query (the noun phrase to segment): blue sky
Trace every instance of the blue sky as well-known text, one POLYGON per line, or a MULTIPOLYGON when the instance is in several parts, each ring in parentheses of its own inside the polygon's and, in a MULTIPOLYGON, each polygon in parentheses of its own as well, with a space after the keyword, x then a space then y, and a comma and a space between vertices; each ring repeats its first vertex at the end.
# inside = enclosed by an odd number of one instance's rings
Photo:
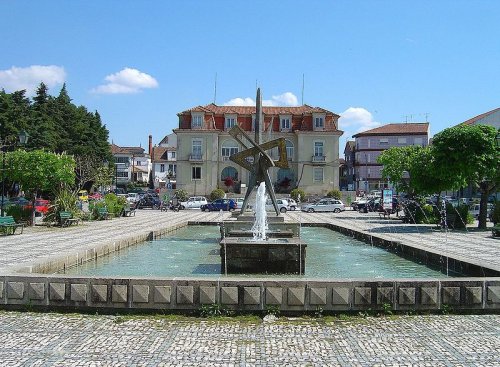
POLYGON ((149 133, 156 144, 178 124, 176 114, 191 107, 211 103, 214 99, 214 80, 217 73, 217 104, 254 103, 256 83, 261 87, 264 99, 270 104, 289 105, 301 104, 303 75, 305 80, 304 103, 325 108, 343 116, 339 128, 345 131, 341 139, 341 152, 347 138, 360 131, 390 122, 431 122, 431 134, 500 106, 500 1, 494 1, 200 1, 4 1, 0 2, 2 18, 2 41, 0 45, 0 87, 9 92, 19 89, 33 90, 42 80, 49 85, 51 94, 57 94, 65 81, 74 103, 99 112, 110 133, 110 139, 120 146, 146 146, 149 133))

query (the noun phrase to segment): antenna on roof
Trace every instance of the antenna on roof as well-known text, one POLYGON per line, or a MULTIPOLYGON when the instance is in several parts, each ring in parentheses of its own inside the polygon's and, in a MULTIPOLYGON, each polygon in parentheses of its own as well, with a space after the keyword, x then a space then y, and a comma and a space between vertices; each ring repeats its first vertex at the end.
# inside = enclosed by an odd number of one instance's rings
POLYGON ((424 113, 425 119, 426 124, 428 121, 428 116, 431 114, 427 112, 424 113))
POLYGON ((304 83, 305 85, 304 77, 304 73, 303 75, 302 86, 301 101, 301 105, 304 105, 304 83))
POLYGON ((213 103, 216 104, 217 88, 217 71, 215 74, 214 89, 214 98, 213 103))
POLYGON ((255 82, 255 88, 257 91, 258 87, 258 79, 256 79, 255 82))

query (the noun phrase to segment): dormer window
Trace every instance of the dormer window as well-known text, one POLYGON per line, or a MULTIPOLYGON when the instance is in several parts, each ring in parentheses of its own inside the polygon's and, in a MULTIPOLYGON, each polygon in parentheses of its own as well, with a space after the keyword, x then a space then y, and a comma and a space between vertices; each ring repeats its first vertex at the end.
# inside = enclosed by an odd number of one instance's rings
POLYGON ((202 128, 203 116, 203 114, 201 113, 192 113, 191 128, 194 129, 198 129, 202 128))
POLYGON ((237 117, 237 115, 225 115, 225 130, 229 130, 230 129, 236 125, 237 117))
POLYGON ((313 114, 313 124, 314 130, 322 130, 324 129, 325 121, 325 114, 313 114))
POLYGON ((289 115, 280 115, 280 131, 290 131, 291 129, 291 116, 289 115))

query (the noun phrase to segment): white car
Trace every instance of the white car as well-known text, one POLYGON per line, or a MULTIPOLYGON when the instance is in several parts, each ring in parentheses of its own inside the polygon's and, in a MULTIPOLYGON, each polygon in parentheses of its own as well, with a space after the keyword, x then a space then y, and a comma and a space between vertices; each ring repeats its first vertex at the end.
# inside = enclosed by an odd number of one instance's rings
MULTIPOLYGON (((480 218, 479 217, 480 208, 480 204, 472 204, 469 209, 469 213, 476 219, 480 218)), ((487 218, 490 218, 492 212, 494 208, 493 204, 489 203, 487 205, 487 218)))
POLYGON ((295 200, 290 198, 287 198, 287 199, 289 206, 288 210, 293 211, 295 211, 296 210, 298 206, 295 200))
POLYGON ((139 201, 140 199, 140 197, 138 193, 128 193, 126 197, 127 201, 130 203, 135 203, 139 201))
POLYGON ((181 202, 180 203, 181 206, 180 209, 188 209, 199 208, 203 205, 208 204, 208 201, 206 197, 200 196, 192 196, 194 197, 190 197, 187 201, 181 202))
POLYGON ((338 213, 345 210, 345 205, 340 200, 331 198, 324 198, 315 203, 309 204, 302 206, 301 210, 307 212, 311 213, 318 212, 333 212, 338 213))
MULTIPOLYGON (((285 213, 288 211, 289 205, 288 201, 285 199, 276 199, 277 204, 278 208, 281 213, 285 213)), ((274 211, 274 207, 271 200, 269 198, 266 202, 266 211, 274 211)))
MULTIPOLYGON (((242 208, 244 200, 244 198, 237 198, 233 199, 236 203, 238 207, 238 208, 242 208)), ((251 200, 250 199, 247 203, 247 209, 252 209, 252 205, 250 203, 251 200)))

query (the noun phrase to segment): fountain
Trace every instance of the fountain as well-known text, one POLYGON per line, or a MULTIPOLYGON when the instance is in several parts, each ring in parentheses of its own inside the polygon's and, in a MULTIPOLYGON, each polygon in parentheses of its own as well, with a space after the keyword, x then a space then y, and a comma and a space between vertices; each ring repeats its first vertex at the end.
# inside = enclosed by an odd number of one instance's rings
POLYGON ((272 167, 288 168, 288 160, 286 154, 286 146, 284 138, 280 138, 260 144, 262 127, 262 99, 258 88, 257 93, 255 128, 255 137, 253 141, 237 124, 228 132, 243 146, 244 150, 230 157, 230 160, 250 171, 249 186, 240 212, 235 219, 224 221, 221 225, 221 231, 220 252, 222 273, 241 273, 298 274, 304 274, 305 268, 306 244, 300 240, 300 223, 291 223, 285 222, 279 211, 268 171, 272 167), (254 187, 258 187, 256 196, 255 215, 247 213, 247 204, 254 187), (267 192, 273 205, 276 215, 268 217, 266 211, 267 192), (265 151, 278 147, 279 160, 274 161, 265 151), (252 164, 247 158, 253 157, 252 164))

